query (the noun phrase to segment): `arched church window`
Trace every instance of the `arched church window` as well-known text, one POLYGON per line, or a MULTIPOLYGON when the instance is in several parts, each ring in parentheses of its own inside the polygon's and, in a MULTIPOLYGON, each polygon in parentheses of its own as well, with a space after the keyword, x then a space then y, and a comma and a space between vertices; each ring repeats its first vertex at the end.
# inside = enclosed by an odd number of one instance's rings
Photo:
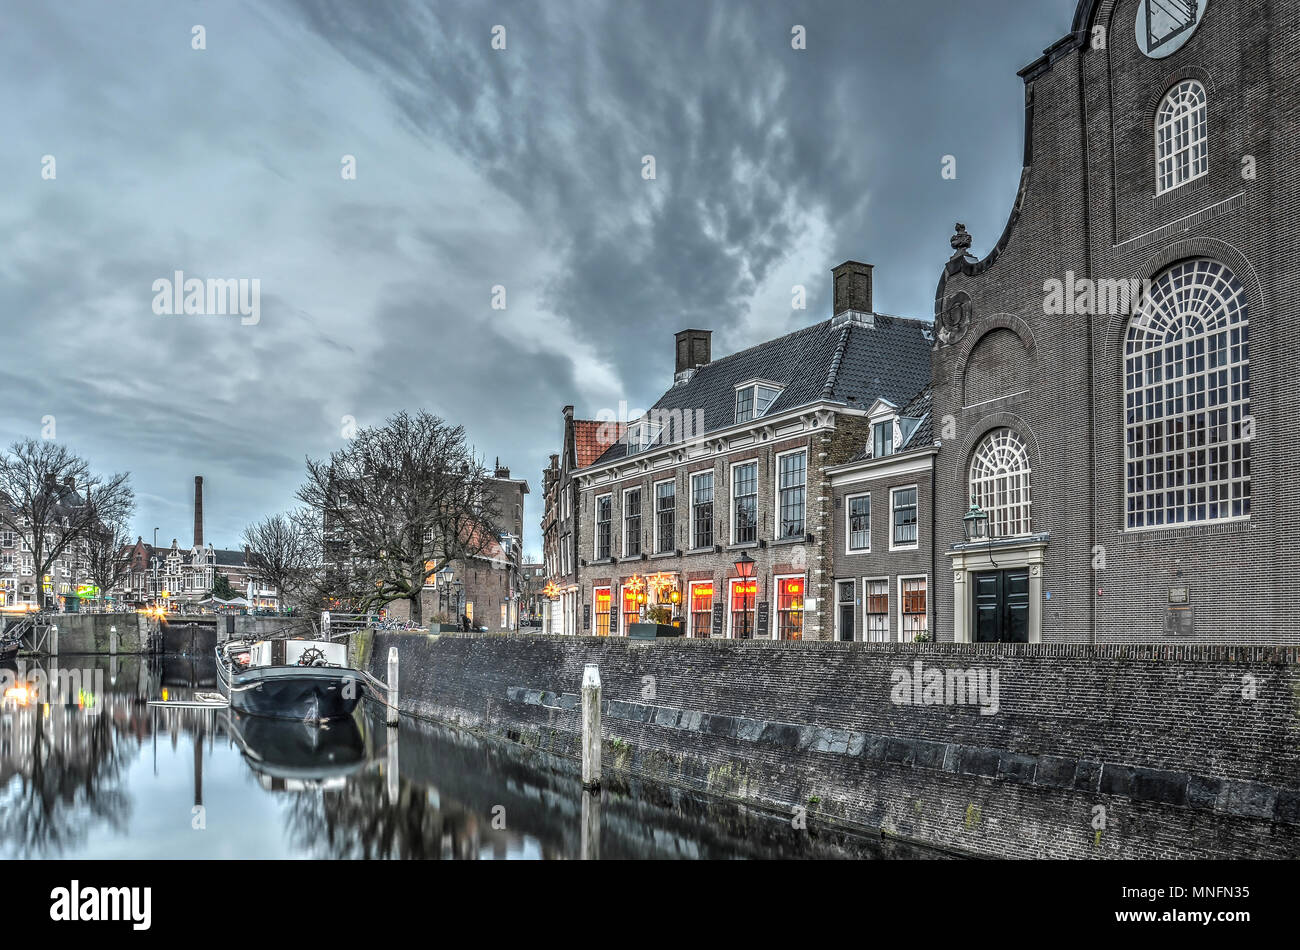
POLYGON ((1168 93, 1158 109, 1155 127, 1155 135, 1157 166, 1157 194, 1163 194, 1208 173, 1207 102, 1204 86, 1194 80, 1185 80, 1174 86, 1168 93))
POLYGON ((1030 513, 1030 462, 1027 447, 1018 434, 1008 427, 989 432, 976 447, 970 467, 969 490, 971 498, 988 516, 990 536, 998 538, 1016 537, 1032 533, 1030 513))
POLYGON ((1249 516, 1251 495, 1251 440, 1253 433, 1250 402, 1249 330, 1247 303, 1242 285, 1226 266, 1204 258, 1179 263, 1162 272, 1152 283, 1126 333, 1125 356, 1127 527, 1157 527, 1249 516))

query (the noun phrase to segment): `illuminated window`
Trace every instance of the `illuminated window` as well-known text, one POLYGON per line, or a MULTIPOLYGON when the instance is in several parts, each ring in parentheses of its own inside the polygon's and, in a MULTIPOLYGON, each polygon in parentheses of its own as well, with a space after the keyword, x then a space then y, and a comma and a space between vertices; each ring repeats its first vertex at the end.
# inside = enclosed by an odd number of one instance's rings
POLYGON ((748 579, 732 579, 730 583, 731 594, 730 621, 731 638, 748 639, 753 637, 757 592, 757 583, 754 578, 748 579))
POLYGON ((625 584, 623 590, 622 625, 620 631, 623 635, 629 634, 631 624, 640 622, 640 610, 644 596, 644 591, 625 584))
POLYGON ((988 527, 991 537, 1000 538, 1018 537, 1032 533, 1031 519, 1030 466, 1028 450, 1018 434, 1007 427, 991 431, 977 446, 970 466, 969 489, 972 503, 978 505, 989 518, 988 527))
POLYGON ((693 637, 706 638, 711 635, 714 588, 712 582, 690 584, 690 632, 693 637))
POLYGON ((1249 323, 1244 289, 1229 269, 1214 261, 1202 259, 1179 263, 1158 276, 1127 332, 1125 354, 1127 527, 1157 527, 1249 516, 1251 508, 1251 440, 1253 436, 1250 397, 1249 323))
POLYGON ((1162 102, 1157 113, 1155 128, 1157 167, 1157 194, 1163 194, 1208 173, 1207 105, 1205 90, 1202 85, 1194 80, 1186 80, 1173 87, 1162 102))
POLYGON ((777 578, 777 638, 784 640, 801 640, 804 605, 804 594, 805 582, 802 576, 792 578, 777 578))
POLYGON ((607 637, 610 633, 612 596, 610 588, 595 588, 595 635, 603 637, 607 637))
POLYGON ((887 642, 889 638, 889 580, 883 579, 868 579, 864 585, 865 600, 866 640, 874 642, 887 642))

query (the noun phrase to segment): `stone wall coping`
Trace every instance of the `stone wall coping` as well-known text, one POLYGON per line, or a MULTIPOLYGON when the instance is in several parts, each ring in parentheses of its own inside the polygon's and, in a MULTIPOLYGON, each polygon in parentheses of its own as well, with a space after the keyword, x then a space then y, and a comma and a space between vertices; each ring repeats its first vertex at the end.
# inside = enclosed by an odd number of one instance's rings
POLYGON ((794 650, 803 649, 831 652, 903 654, 919 658, 941 656, 980 657, 1079 657, 1103 660, 1142 660, 1171 662, 1268 663, 1284 666, 1300 666, 1300 646, 1163 643, 1137 644, 987 643, 892 643, 829 641, 740 640, 717 638, 661 638, 654 641, 633 641, 623 637, 605 637, 531 633, 469 633, 458 631, 442 635, 451 638, 504 638, 562 643, 617 643, 634 648, 753 650, 794 650))

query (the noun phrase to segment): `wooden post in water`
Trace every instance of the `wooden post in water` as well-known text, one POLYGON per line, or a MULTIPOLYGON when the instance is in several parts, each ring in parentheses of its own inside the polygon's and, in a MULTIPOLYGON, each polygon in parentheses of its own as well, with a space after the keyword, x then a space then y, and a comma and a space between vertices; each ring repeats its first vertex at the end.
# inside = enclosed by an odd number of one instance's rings
POLYGON ((600 860, 601 810, 601 792, 584 790, 582 796, 580 840, 580 856, 582 860, 600 860))
POLYGON ((582 786, 587 789, 599 788, 601 781, 601 681, 597 665, 585 665, 581 688, 582 722, 582 786))
POLYGON ((399 723, 398 704, 398 680, 399 668, 398 651, 396 647, 390 647, 388 657, 388 671, 387 675, 388 695, 388 708, 386 714, 386 724, 394 726, 399 723))

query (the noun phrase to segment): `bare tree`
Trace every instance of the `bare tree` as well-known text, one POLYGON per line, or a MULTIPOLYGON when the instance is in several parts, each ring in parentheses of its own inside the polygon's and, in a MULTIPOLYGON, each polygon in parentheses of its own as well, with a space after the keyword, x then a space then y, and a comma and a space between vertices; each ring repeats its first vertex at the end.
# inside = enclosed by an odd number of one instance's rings
POLYGON ((116 524, 106 523, 92 529, 87 536, 84 548, 86 554, 87 574, 91 582, 98 590, 97 600, 102 605, 105 596, 117 587, 130 574, 132 542, 128 525, 124 522, 116 524))
POLYGON ((452 562, 493 552, 499 547, 498 511, 488 472, 466 443, 464 429, 423 410, 413 416, 400 411, 381 426, 362 428, 349 446, 320 461, 307 460, 307 479, 297 496, 317 514, 323 529, 327 570, 353 578, 358 608, 367 610, 403 599, 409 601, 411 619, 422 620, 420 593, 436 572, 452 562))
POLYGON ((27 439, 13 443, 7 452, 0 453, 0 525, 27 539, 31 547, 38 594, 44 606, 43 583, 55 562, 66 553, 76 551, 100 525, 126 523, 134 507, 134 497, 127 472, 102 477, 92 473, 88 462, 56 442, 45 440, 27 439))
POLYGON ((274 587, 280 595, 281 603, 303 603, 321 554, 317 533, 314 529, 315 516, 309 507, 282 514, 271 515, 245 528, 242 538, 250 551, 249 557, 256 579, 274 587))

